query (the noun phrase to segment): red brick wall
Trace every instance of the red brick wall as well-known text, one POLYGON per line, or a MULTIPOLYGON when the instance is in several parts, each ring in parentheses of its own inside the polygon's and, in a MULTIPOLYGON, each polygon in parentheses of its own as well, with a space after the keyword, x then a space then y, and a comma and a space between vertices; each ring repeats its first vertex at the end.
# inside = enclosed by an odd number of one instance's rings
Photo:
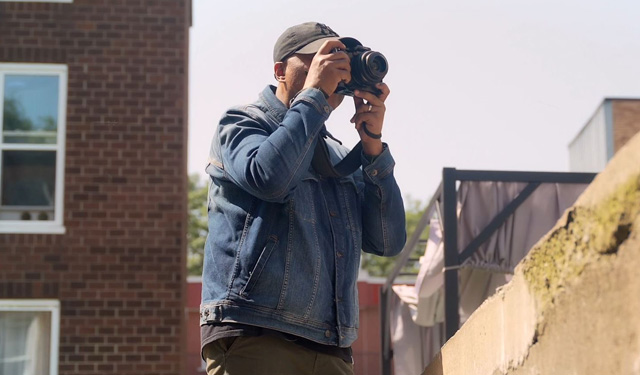
POLYGON ((0 298, 52 298, 61 300, 60 374, 181 374, 186 340, 184 324, 185 283, 187 103, 188 30, 191 10, 189 0, 76 0, 69 4, 0 2, 0 62, 29 62, 68 64, 68 92, 64 211, 65 235, 0 234, 0 298))
POLYGON ((186 370, 183 375, 202 375, 206 373, 200 369, 203 367, 203 361, 201 355, 200 322, 200 312, 199 307, 201 302, 202 284, 200 277, 190 277, 187 286, 187 305, 185 309, 185 313, 187 317, 187 337, 186 370))
POLYGON ((612 100, 614 135, 614 152, 616 152, 623 146, 636 134, 640 131, 640 100, 631 100, 615 99, 612 100))
POLYGON ((381 360, 382 356, 381 343, 380 299, 380 294, 381 284, 372 284, 361 281, 358 284, 360 313, 359 316, 359 322, 358 339, 352 344, 354 363, 354 375, 379 375, 382 373, 381 368, 381 360))

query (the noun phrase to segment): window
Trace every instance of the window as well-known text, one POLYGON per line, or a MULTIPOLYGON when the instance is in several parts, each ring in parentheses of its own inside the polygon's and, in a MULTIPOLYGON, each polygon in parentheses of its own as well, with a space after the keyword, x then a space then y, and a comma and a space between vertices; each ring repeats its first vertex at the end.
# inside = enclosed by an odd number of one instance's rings
POLYGON ((58 352, 60 324, 60 305, 58 300, 0 300, 0 351, 0 374, 11 374, 24 375, 39 374, 58 375, 58 352))
POLYGON ((33 64, 0 64, 0 111, 2 115, 0 122, 0 233, 64 233, 63 220, 63 189, 66 117, 67 67, 63 65, 33 64))

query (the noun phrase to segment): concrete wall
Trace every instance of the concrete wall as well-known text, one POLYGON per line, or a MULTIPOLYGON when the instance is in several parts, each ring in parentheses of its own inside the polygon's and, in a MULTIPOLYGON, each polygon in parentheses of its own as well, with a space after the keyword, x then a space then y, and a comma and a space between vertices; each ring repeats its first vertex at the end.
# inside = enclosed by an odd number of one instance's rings
POLYGON ((423 375, 572 374, 640 374, 640 211, 640 135, 635 135, 617 154, 574 205, 569 209, 552 230, 535 245, 530 253, 518 266, 513 280, 481 306, 454 337, 445 345, 437 357, 424 371, 423 375))

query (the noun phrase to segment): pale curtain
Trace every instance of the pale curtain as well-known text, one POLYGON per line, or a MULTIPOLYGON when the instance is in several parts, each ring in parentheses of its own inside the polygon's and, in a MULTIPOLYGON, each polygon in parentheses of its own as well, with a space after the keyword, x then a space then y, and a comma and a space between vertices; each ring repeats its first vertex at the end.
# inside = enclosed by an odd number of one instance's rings
POLYGON ((0 311, 0 375, 45 375, 50 373, 49 367, 51 330, 51 312, 28 312, 0 311))

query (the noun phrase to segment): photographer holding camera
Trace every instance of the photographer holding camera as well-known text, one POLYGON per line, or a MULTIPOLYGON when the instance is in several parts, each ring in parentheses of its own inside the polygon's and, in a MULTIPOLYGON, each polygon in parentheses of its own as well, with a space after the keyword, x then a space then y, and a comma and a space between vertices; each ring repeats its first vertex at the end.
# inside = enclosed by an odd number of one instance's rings
POLYGON ((274 46, 274 75, 279 85, 265 88, 254 103, 229 109, 222 117, 213 138, 207 170, 211 178, 209 193, 209 232, 205 247, 201 317, 201 343, 208 374, 354 374, 351 345, 357 336, 358 320, 357 281, 361 250, 381 256, 393 256, 400 252, 405 242, 405 214, 401 194, 393 175, 394 162, 387 146, 381 140, 388 86, 381 81, 388 67, 383 56, 364 47, 354 38, 341 38, 330 28, 320 23, 310 22, 291 27, 282 34, 274 46), (361 142, 350 152, 328 133, 324 124, 334 109, 341 104, 345 94, 353 96, 355 113, 351 120, 360 135, 361 142))

